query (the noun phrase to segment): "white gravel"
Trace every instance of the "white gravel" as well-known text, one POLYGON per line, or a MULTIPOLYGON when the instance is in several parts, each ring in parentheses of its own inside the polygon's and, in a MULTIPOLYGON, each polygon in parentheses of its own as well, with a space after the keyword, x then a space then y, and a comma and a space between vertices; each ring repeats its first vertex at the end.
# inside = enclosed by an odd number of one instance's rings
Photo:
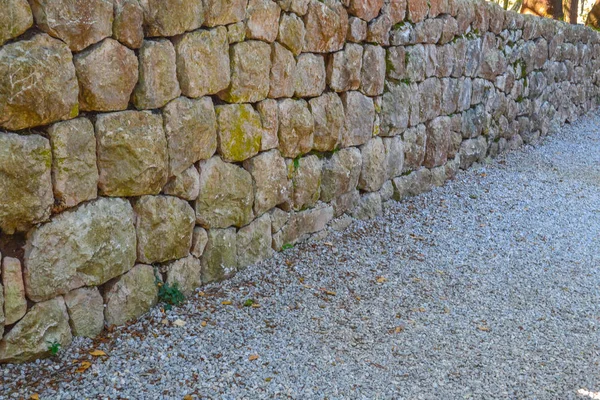
POLYGON ((41 399, 122 398, 198 398, 399 399, 518 398, 545 399, 594 398, 600 390, 600 117, 586 116, 534 148, 529 147, 459 175, 456 180, 432 192, 404 202, 388 204, 382 217, 369 222, 356 222, 343 233, 333 232, 323 241, 294 248, 219 285, 204 288, 204 294, 165 314, 158 309, 132 326, 118 329, 99 341, 79 340, 56 358, 25 365, 0 367, 0 398, 18 398, 38 393, 41 399), (82 360, 90 360, 93 366, 81 374, 74 371, 82 360), (109 356, 93 358, 86 353, 95 347, 104 350, 109 356), (255 299, 261 308, 241 306, 246 299, 255 299), (179 318, 185 322, 184 327, 171 324, 179 318))

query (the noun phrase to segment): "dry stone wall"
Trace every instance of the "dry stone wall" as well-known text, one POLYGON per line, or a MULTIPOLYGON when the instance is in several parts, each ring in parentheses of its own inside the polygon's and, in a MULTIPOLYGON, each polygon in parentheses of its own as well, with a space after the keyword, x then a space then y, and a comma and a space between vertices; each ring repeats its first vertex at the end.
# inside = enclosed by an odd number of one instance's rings
POLYGON ((322 232, 333 219, 344 214, 367 219, 381 212, 383 201, 416 195, 437 186, 474 163, 533 141, 599 105, 600 35, 582 27, 504 11, 493 3, 465 0, 90 0, 0 0, 0 362, 17 362, 48 355, 49 343, 69 344, 73 335, 94 337, 107 325, 123 324, 140 316, 157 302, 157 280, 178 285, 188 296, 199 285, 221 280, 283 248, 322 232))

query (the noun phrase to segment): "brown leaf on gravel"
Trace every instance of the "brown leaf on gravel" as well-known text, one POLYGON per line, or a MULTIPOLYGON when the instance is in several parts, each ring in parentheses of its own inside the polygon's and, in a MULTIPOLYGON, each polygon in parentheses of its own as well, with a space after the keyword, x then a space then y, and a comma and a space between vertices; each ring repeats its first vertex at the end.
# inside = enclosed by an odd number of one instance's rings
POLYGON ((387 281, 387 278, 381 276, 376 278, 377 283, 383 283, 387 281))
POLYGON ((183 400, 192 400, 193 398, 192 396, 188 394, 189 395, 185 395, 183 398, 183 400))
POLYGON ((258 359, 260 357, 256 354, 252 354, 254 355, 250 355, 248 358, 249 361, 253 361, 258 359))
POLYGON ((222 301, 222 305, 231 305, 232 303, 231 301, 227 300, 226 301, 222 301))
POLYGON ((485 326, 478 326, 477 329, 481 331, 488 332, 491 330, 489 327, 485 326))
POLYGON ((95 357, 105 356, 107 355, 104 351, 96 349, 97 350, 90 351, 89 354, 95 357))
POLYGON ((87 361, 82 361, 80 365, 76 370, 77 373, 82 373, 84 372, 92 366, 91 362, 87 361))
POLYGON ((39 395, 36 393, 35 393, 30 396, 30 400, 39 400, 39 395))

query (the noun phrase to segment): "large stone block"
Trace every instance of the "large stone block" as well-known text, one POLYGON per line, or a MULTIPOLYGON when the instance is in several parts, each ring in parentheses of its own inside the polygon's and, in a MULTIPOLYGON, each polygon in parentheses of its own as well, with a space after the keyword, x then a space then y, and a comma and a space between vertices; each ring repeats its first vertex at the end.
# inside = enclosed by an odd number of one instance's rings
POLYGON ((236 243, 238 268, 243 268, 249 265, 254 264, 272 257, 273 252, 272 247, 272 238, 271 219, 269 214, 265 214, 258 218, 248 225, 238 230, 236 243))
POLYGON ((333 218, 333 207, 328 205, 323 205, 315 208, 291 214, 287 223, 282 227, 280 231, 273 233, 273 246, 274 250, 279 251, 286 245, 292 245, 303 240, 307 239, 310 234, 316 233, 322 231, 333 218))
POLYGON ((487 150, 487 142, 484 136, 480 136, 473 139, 468 139, 463 141, 460 147, 460 168, 465 169, 469 168, 474 162, 481 162, 485 157, 487 150))
POLYGON ((278 147, 279 143, 278 136, 279 123, 278 112, 278 106, 277 101, 270 99, 266 99, 256 105, 257 110, 260 114, 263 131, 261 141, 261 151, 269 150, 278 147))
POLYGON ((440 115, 442 98, 442 88, 440 80, 436 78, 428 78, 419 85, 420 103, 423 107, 420 107, 420 120, 424 122, 432 119, 440 115))
POLYGON ((326 75, 324 58, 320 55, 306 53, 301 55, 297 58, 297 62, 295 70, 295 97, 316 97, 322 94, 326 86, 326 75))
POLYGON ((185 200, 192 201, 198 197, 200 189, 200 182, 199 173, 195 166, 192 165, 181 173, 172 177, 162 190, 164 194, 175 196, 185 200))
POLYGON ((196 0, 139 0, 144 13, 144 29, 147 37, 166 36, 173 36, 197 29, 202 25, 204 14, 203 2, 196 0))
POLYGON ((318 151, 332 151, 336 149, 341 140, 345 127, 345 117, 343 105, 339 96, 335 92, 326 93, 319 97, 314 98, 309 101, 309 105, 314 119, 314 141, 313 148, 318 151))
POLYGON ((75 206, 84 201, 91 200, 97 198, 98 170, 96 164, 96 141, 92 124, 87 118, 80 118, 69 121, 59 122, 49 127, 47 131, 52 146, 52 177, 54 193, 58 208, 67 208, 75 206))
POLYGON ((74 56, 74 63, 79 84, 79 95, 80 109, 87 111, 117 111, 127 109, 131 95, 138 79, 138 60, 133 51, 115 40, 109 38, 96 45, 74 56))
POLYGON ((378 191, 387 179, 386 152, 382 139, 378 137, 374 137, 361 147, 362 162, 361 171, 358 183, 358 188, 364 191, 373 192, 378 191))
POLYGON ((308 103, 303 100, 284 99, 279 102, 279 147, 284 157, 294 158, 298 156, 309 152, 313 147, 314 118, 308 108, 308 103))
POLYGON ((271 56, 271 64, 270 79, 269 98, 293 97, 295 88, 295 80, 296 62, 293 53, 280 44, 276 42, 272 45, 271 56))
POLYGON ((25 247, 24 264, 24 275, 26 292, 29 299, 37 302, 46 300, 58 295, 67 293, 71 290, 86 285, 99 285, 129 270, 134 264, 136 257, 136 240, 133 211, 127 200, 102 198, 58 215, 51 221, 32 230, 28 235, 25 247))
POLYGON ((306 31, 303 52, 325 53, 336 51, 343 48, 348 27, 348 16, 347 12, 342 4, 334 0, 326 0, 322 1, 316 0, 311 0, 309 4, 307 13, 303 18, 306 31))
POLYGON ((441 166, 445 164, 447 160, 448 153, 450 146, 450 139, 451 131, 450 126, 451 122, 449 117, 445 116, 434 118, 430 123, 427 124, 427 131, 426 152, 424 161, 424 165, 428 168, 432 168, 441 166))
POLYGON ((148 311, 158 302, 158 288, 155 282, 156 279, 154 274, 153 267, 149 265, 138 264, 125 274, 107 284, 105 288, 104 296, 105 308, 104 313, 106 325, 124 325, 127 321, 138 318, 148 311))
POLYGON ((137 261, 148 264, 159 263, 185 257, 189 252, 192 242, 192 237, 195 219, 194 211, 187 201, 171 196, 143 196, 135 202, 133 207, 136 215, 137 251, 137 261))
POLYGON ((177 78, 176 67, 176 53, 173 45, 169 40, 163 39, 161 40, 145 40, 139 52, 139 79, 133 93, 132 101, 137 109, 148 109, 161 108, 171 100, 179 96, 181 92, 177 78))
POLYGON ((381 112, 380 134, 383 136, 395 136, 405 131, 409 124, 410 110, 410 104, 413 100, 415 93, 412 92, 410 86, 404 83, 400 83, 396 84, 388 82, 387 86, 388 90, 383 94, 381 112))
POLYGON ((215 107, 218 125, 218 151, 224 160, 235 162, 241 162, 255 155, 260 151, 262 131, 263 131, 260 115, 250 104, 228 104, 215 107))
POLYGON ((341 95, 341 99, 343 104, 346 118, 345 129, 342 141, 342 146, 344 147, 361 145, 365 143, 373 136, 375 115, 375 107, 372 99, 355 90, 350 92, 346 92, 341 95))
POLYGON ((357 44, 347 43, 343 50, 334 53, 328 56, 327 67, 327 82, 330 88, 337 92, 342 92, 359 89, 361 80, 361 73, 363 58, 363 47, 357 44))
POLYGON ((323 162, 317 155, 310 155, 294 160, 286 160, 288 170, 288 174, 291 178, 292 183, 290 200, 285 205, 285 209, 299 211, 303 209, 310 208, 315 206, 320 197, 320 190, 322 175, 323 162))
POLYGON ((144 17, 144 12, 138 0, 114 0, 113 38, 130 48, 136 49, 142 46, 144 35, 143 27, 144 17))
POLYGON ((310 0, 277 0, 278 3, 282 10, 287 12, 291 12, 301 16, 305 15, 307 13, 310 0))
POLYGON ((349 17, 349 25, 346 39, 350 42, 359 43, 363 42, 366 38, 367 32, 367 25, 366 21, 356 17, 349 17))
POLYGON ((294 14, 283 14, 280 20, 278 37, 277 38, 278 42, 280 43, 292 52, 297 57, 302 51, 306 33, 304 23, 301 18, 294 14))
POLYGON ((289 197, 289 188, 286 165, 284 160, 278 150, 274 149, 260 154, 244 162, 244 168, 249 171, 253 178, 255 195, 254 202, 254 212, 257 217, 274 207, 287 201, 289 197))
POLYGON ((407 130, 403 135, 405 154, 405 158, 404 169, 408 171, 419 169, 423 164, 425 158, 427 137, 425 125, 421 124, 407 130))
POLYGON ((273 0, 249 0, 246 12, 247 16, 246 23, 246 38, 251 39, 263 40, 270 43, 276 40, 278 34, 281 9, 273 0))
POLYGON ((16 134, 0 132, 0 200, 0 228, 4 233, 12 234, 16 231, 25 231, 35 224, 46 220, 50 216, 51 208, 54 202, 52 191, 51 171, 52 159, 51 149, 48 140, 38 135, 21 136, 16 134))
POLYGON ((79 51, 112 35, 113 15, 113 3, 109 0, 74 1, 70 0, 29 0, 35 19, 36 25, 43 31, 65 42, 72 51, 79 51))
POLYGON ((158 194, 167 181, 168 164, 167 143, 163 129, 163 121, 162 116, 143 111, 125 111, 121 112, 97 115, 96 127, 99 179, 99 187, 101 194, 108 196, 118 196, 123 197, 150 194, 158 194))
POLYGON ((33 25, 33 19, 32 12, 27 0, 2 0, 2 9, 11 11, 0 13, 0 46, 9 40, 19 36, 33 25))
POLYGON ((413 23, 417 23, 423 21, 426 17, 428 13, 429 9, 428 0, 407 0, 407 16, 409 20, 413 23))
POLYGON ((206 230, 200 226, 196 226, 194 229, 192 242, 191 253, 194 257, 200 258, 204 252, 206 245, 208 241, 208 234, 206 230))
POLYGON ((226 228, 230 226, 242 227, 250 222, 253 218, 252 210, 254 197, 252 177, 249 172, 235 165, 223 162, 219 157, 214 157, 208 160, 200 162, 200 193, 195 203, 196 217, 196 222, 206 228, 226 228))
POLYGON ((354 15, 368 22, 378 16, 379 12, 384 4, 384 0, 349 0, 350 5, 348 10, 351 15, 354 15))
POLYGON ((199 259, 191 255, 187 256, 187 257, 174 261, 166 266, 167 272, 167 278, 166 283, 172 286, 176 284, 181 292, 187 297, 193 295, 195 289, 200 287, 202 283, 201 278, 201 263, 199 259))
POLYGON ((12 325, 21 319, 25 314, 27 310, 27 301, 25 295, 25 291, 22 272, 21 263, 17 258, 5 257, 2 260, 2 284, 4 288, 4 316, 5 318, 4 325, 12 325))
POLYGON ((42 303, 35 304, 23 318, 0 340, 0 363, 18 363, 37 358, 50 357, 49 343, 59 343, 63 348, 69 346, 72 340, 72 336, 69 324, 69 319, 63 298, 59 296, 42 303))
POLYGON ((213 156, 217 148, 217 132, 216 115, 211 97, 192 99, 181 97, 170 102, 163 108, 164 126, 166 135, 169 158, 169 176, 180 175, 194 163, 202 159, 207 159, 213 156))
POLYGON ((362 194, 358 203, 350 212, 353 217, 360 220, 366 220, 374 218, 382 214, 382 203, 381 194, 378 192, 371 192, 362 194))
POLYGON ((173 39, 177 56, 177 73, 182 93, 186 96, 194 98, 210 94, 215 94, 229 86, 230 82, 230 68, 229 45, 227 30, 224 26, 209 30, 199 30, 182 35, 173 39))
POLYGON ((400 136, 397 136, 389 138, 382 138, 385 149, 386 177, 386 179, 392 179, 401 175, 404 170, 404 144, 400 136))
POLYGON ((360 89, 363 94, 370 96, 375 96, 383 94, 386 71, 386 52, 383 47, 375 45, 365 45, 363 55, 363 60, 362 64, 360 89))
POLYGON ((69 324, 74 336, 93 338, 100 334, 104 328, 104 305, 102 296, 97 287, 85 287, 68 292, 64 297, 65 302, 69 316, 69 324))
POLYGON ((231 60, 231 81, 229 87, 218 94, 222 100, 232 103, 241 103, 256 102, 264 99, 268 96, 271 64, 271 47, 266 43, 259 41, 247 41, 232 45, 230 50, 231 60))
POLYGON ((248 0, 202 0, 205 12, 205 25, 211 27, 219 25, 227 25, 240 22, 245 18, 248 0))
POLYGON ((44 34, 38 34, 31 39, 8 44, 0 48, 0 128, 15 130, 30 128, 76 117, 79 111, 78 98, 79 90, 71 53, 66 45, 62 42, 44 34))
POLYGON ((324 161, 322 176, 320 197, 323 202, 330 202, 335 198, 345 193, 352 191, 357 187, 362 165, 362 157, 359 149, 353 147, 342 149, 324 161))
POLYGON ((232 276, 237 270, 237 237, 235 228, 227 229, 210 229, 208 232, 208 240, 201 261, 202 268, 201 271, 202 283, 208 283, 225 279, 232 276))

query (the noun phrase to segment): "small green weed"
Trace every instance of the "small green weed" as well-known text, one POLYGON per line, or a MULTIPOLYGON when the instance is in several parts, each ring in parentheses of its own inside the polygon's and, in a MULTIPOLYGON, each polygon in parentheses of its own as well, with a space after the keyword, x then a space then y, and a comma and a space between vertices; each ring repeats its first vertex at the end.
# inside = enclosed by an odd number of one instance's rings
POLYGON ((159 300, 165 304, 165 310, 170 310, 173 306, 177 306, 183 303, 185 297, 181 291, 180 291, 178 283, 175 283, 172 285, 158 281, 157 286, 159 287, 158 296, 159 300))
POLYGON ((244 307, 250 307, 255 304, 255 300, 251 299, 247 299, 243 304, 244 307))
POLYGON ((51 342, 47 342, 48 344, 48 350, 52 356, 53 356, 57 355, 60 350, 61 346, 61 344, 57 341, 55 340, 51 342))
POLYGON ((295 246, 294 245, 289 243, 285 243, 282 247, 282 250, 286 250, 291 249, 295 246))

